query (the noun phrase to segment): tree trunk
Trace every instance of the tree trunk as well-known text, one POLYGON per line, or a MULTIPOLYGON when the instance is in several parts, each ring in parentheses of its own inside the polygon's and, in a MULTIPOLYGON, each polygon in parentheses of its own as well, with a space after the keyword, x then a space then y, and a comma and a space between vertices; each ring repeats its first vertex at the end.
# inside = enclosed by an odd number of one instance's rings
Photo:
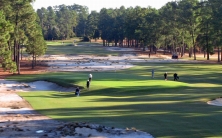
POLYGON ((178 53, 179 51, 178 57, 181 56, 182 50, 182 45, 181 47, 180 45, 179 49, 178 53))
POLYGON ((220 47, 218 45, 218 62, 220 62, 220 47))
POLYGON ((117 46, 118 40, 115 39, 115 46, 117 46))
POLYGON ((17 69, 19 75, 20 73, 20 46, 21 45, 17 44, 17 69))
POLYGON ((14 61, 16 62, 17 70, 18 74, 20 74, 20 65, 19 61, 20 63, 19 55, 20 53, 18 41, 16 37, 17 37, 18 31, 18 13, 16 14, 15 23, 15 32, 14 30, 15 35, 14 38, 15 36, 14 43, 14 61))
POLYGON ((182 44, 181 51, 181 55, 179 56, 183 57, 184 48, 184 44, 182 44))
POLYGON ((23 48, 21 48, 21 62, 23 59, 22 60, 23 55, 23 48))
POLYGON ((221 62, 222 60, 222 46, 221 48, 221 62))
POLYGON ((192 50, 193 52, 192 48, 193 47, 189 48, 189 56, 191 59, 192 55, 192 50))
POLYGON ((13 50, 14 54, 13 52, 14 58, 13 59, 15 63, 17 61, 16 56, 17 52, 16 54, 17 46, 17 42, 15 37, 14 43, 14 47, 13 50))
POLYGON ((157 53, 157 49, 155 45, 153 45, 155 53, 156 55, 157 53))
POLYGON ((34 54, 31 56, 33 57, 32 62, 32 69, 34 69, 34 54))
POLYGON ((192 30, 192 35, 193 47, 194 60, 196 60, 196 47, 194 37, 194 30, 192 30))
POLYGON ((103 40, 103 46, 105 46, 105 40, 103 40))
POLYGON ((36 60, 37 62, 36 58, 36 54, 35 57, 35 66, 37 65, 36 62, 37 64, 36 60))
POLYGON ((210 55, 210 51, 208 39, 208 22, 207 24, 207 28, 206 37, 206 41, 207 55, 207 60, 210 60, 210 56, 208 55, 210 55))

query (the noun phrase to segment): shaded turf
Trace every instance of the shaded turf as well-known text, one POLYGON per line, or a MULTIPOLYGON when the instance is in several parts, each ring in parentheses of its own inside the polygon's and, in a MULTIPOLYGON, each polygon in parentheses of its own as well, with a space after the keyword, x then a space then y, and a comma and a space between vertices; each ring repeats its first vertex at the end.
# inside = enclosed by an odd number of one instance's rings
MULTIPOLYGON (((123 127, 133 127, 150 133, 154 136, 160 138, 187 138, 222 137, 222 108, 213 106, 207 105, 205 101, 222 96, 221 88, 222 81, 220 77, 222 74, 221 65, 191 64, 166 64, 138 63, 136 67, 130 69, 114 72, 94 72, 90 91, 83 89, 80 97, 75 97, 73 93, 42 92, 24 93, 18 93, 31 103, 34 109, 43 114, 56 119, 67 121, 84 121, 103 124, 108 126, 123 127), (180 82, 174 82, 172 76, 176 71, 180 77, 180 82), (162 80, 164 72, 168 72, 169 76, 167 81, 162 80), (151 69, 155 69, 155 78, 151 80, 151 69)), ((13 76, 12 79, 23 81, 29 81, 37 79, 44 79, 62 84, 79 85, 85 87, 86 80, 88 76, 88 72, 74 73, 52 73, 45 75, 13 76)))
POLYGON ((114 55, 118 55, 119 53, 120 52, 111 51, 107 51, 101 44, 97 43, 79 42, 78 45, 80 46, 74 46, 73 43, 69 43, 69 42, 63 44, 54 42, 52 44, 52 42, 48 44, 48 48, 46 54, 51 55, 62 55, 60 54, 67 55, 78 55, 94 55, 103 56, 114 55))

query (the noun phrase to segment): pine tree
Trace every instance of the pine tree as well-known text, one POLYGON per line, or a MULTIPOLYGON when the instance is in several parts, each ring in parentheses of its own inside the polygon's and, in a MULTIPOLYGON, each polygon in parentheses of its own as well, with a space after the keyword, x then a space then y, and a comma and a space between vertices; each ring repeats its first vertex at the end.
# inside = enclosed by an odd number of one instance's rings
POLYGON ((2 66, 4 70, 9 70, 11 72, 15 72, 16 68, 15 64, 12 60, 11 56, 11 52, 9 48, 8 49, 8 45, 7 41, 8 42, 10 38, 10 32, 14 31, 13 30, 13 26, 9 23, 11 22, 5 20, 5 16, 1 10, 0 12, 0 54, 1 66, 2 66))

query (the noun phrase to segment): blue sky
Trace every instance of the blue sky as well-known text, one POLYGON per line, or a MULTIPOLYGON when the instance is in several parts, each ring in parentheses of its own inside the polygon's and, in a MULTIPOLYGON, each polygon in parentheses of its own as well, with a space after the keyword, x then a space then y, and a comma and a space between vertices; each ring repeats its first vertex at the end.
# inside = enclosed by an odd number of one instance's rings
POLYGON ((122 6, 122 5, 126 7, 127 8, 131 6, 133 7, 137 6, 146 7, 150 6, 158 9, 160 8, 168 2, 173 1, 171 0, 36 0, 33 4, 34 9, 37 9, 43 7, 47 8, 48 6, 52 6, 64 4, 67 5, 71 5, 75 3, 76 4, 87 6, 89 9, 89 11, 95 10, 99 12, 101 8, 118 8, 122 6))

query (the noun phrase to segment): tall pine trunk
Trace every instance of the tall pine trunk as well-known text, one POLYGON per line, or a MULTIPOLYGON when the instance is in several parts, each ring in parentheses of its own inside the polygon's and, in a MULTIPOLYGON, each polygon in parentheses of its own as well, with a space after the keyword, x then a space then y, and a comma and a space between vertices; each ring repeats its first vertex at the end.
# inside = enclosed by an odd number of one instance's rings
POLYGON ((115 46, 117 46, 118 41, 119 40, 115 39, 115 46))
POLYGON ((194 30, 192 30, 192 35, 193 47, 194 60, 196 60, 196 47, 194 37, 194 30))
POLYGON ((220 62, 220 47, 218 45, 218 62, 220 62))
POLYGON ((222 46, 221 48, 221 62, 222 60, 222 46))
POLYGON ((18 43, 17 48, 17 66, 18 74, 20 74, 20 45, 18 43))
POLYGON ((103 38, 103 46, 105 46, 105 40, 103 38))
POLYGON ((34 52, 32 56, 33 57, 32 62, 32 69, 34 69, 34 52))
POLYGON ((20 60, 19 56, 20 52, 20 46, 19 46, 17 38, 16 38, 18 34, 18 13, 16 14, 15 23, 15 32, 14 47, 14 61, 16 62, 17 70, 18 74, 20 74, 20 60))
POLYGON ((208 22, 207 24, 207 28, 206 37, 206 41, 207 55, 207 60, 210 60, 210 51, 208 37, 208 22))
POLYGON ((191 52, 193 52, 193 48, 191 48, 193 47, 189 48, 189 57, 191 58, 193 53, 191 52))

